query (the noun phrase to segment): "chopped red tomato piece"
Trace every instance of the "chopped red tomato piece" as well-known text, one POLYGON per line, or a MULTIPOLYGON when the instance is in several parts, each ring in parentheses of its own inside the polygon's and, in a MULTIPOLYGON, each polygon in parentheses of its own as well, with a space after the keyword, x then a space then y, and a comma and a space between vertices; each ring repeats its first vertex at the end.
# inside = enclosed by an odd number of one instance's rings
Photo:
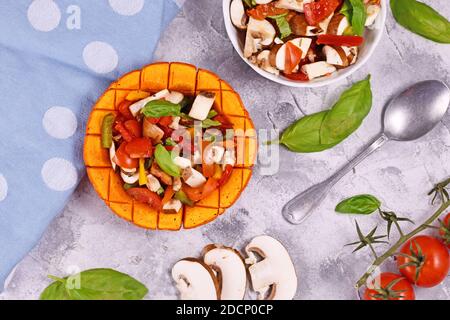
POLYGON ((152 124, 156 124, 158 123, 160 118, 145 117, 144 120, 144 122, 148 122, 152 124))
POLYGON ((134 138, 138 138, 142 136, 142 131, 141 126, 138 121, 133 119, 134 120, 128 120, 124 122, 124 126, 128 131, 134 138))
POLYGON ((300 63, 302 55, 302 50, 290 42, 286 43, 285 65, 285 73, 288 74, 292 73, 296 66, 300 63))
POLYGON ((168 127, 172 122, 172 120, 173 120, 171 116, 164 116, 158 119, 160 120, 158 122, 160 125, 168 127))
POLYGON ((231 164, 227 164, 225 167, 225 168, 219 181, 218 182, 219 186, 221 186, 225 184, 229 179, 231 175, 233 170, 233 166, 231 164))
POLYGON ((307 75, 302 72, 297 72, 299 73, 285 74, 284 75, 285 77, 291 80, 300 81, 309 81, 309 79, 307 75))
POLYGON ((125 141, 129 142, 134 139, 133 138, 132 134, 126 129, 123 122, 117 121, 116 122, 114 129, 118 132, 119 132, 122 137, 125 141))
POLYGON ((148 158, 152 156, 153 154, 153 148, 151 140, 149 138, 143 137, 145 138, 136 138, 134 139, 126 145, 125 150, 131 158, 137 158, 135 159, 144 158, 148 158))
POLYGON ((318 1, 304 4, 304 12, 307 24, 315 27, 317 25, 328 17, 338 8, 341 3, 341 0, 320 0, 318 1))
POLYGON ((146 188, 131 188, 127 190, 127 192, 132 198, 141 203, 145 203, 150 205, 150 206, 156 210, 161 210, 162 206, 162 203, 160 197, 154 192, 153 192, 146 188))
POLYGON ((364 38, 360 36, 356 36, 336 35, 327 34, 323 35, 319 35, 317 40, 317 44, 321 44, 339 46, 359 46, 364 42, 364 38))
POLYGON ((175 192, 172 185, 168 185, 164 193, 164 195, 162 201, 162 205, 163 205, 169 202, 173 197, 175 193, 175 192))
POLYGON ((203 187, 199 187, 195 188, 185 185, 183 186, 183 190, 186 194, 189 199, 195 202, 198 201, 200 201, 202 198, 202 193, 203 187))
POLYGON ((275 16, 287 13, 289 12, 289 10, 280 8, 277 8, 274 3, 270 3, 268 4, 264 4, 258 5, 254 8, 249 10, 247 10, 247 14, 253 18, 259 20, 263 20, 269 16, 275 16))
POLYGON ((128 120, 130 119, 134 119, 134 118, 130 110, 129 109, 130 105, 131 105, 134 103, 126 100, 119 104, 118 108, 119 112, 124 118, 128 120))
POLYGON ((127 152, 126 153, 127 142, 123 142, 117 150, 114 159, 113 159, 115 163, 119 166, 123 168, 130 169, 134 169, 138 167, 139 163, 138 159, 131 158, 127 152))

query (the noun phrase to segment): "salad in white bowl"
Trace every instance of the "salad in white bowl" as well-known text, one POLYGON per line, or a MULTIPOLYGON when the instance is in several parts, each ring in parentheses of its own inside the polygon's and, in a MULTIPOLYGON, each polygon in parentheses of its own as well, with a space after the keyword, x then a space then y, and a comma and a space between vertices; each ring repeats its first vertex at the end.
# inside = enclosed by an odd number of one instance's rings
POLYGON ((268 78, 285 84, 300 83, 316 83, 329 78, 336 78, 338 73, 345 76, 350 74, 346 70, 358 63, 362 56, 366 61, 381 35, 381 30, 373 30, 377 35, 371 34, 380 13, 386 13, 380 0, 225 0, 223 4, 228 3, 228 10, 224 7, 227 29, 232 25, 235 32, 233 36, 228 32, 233 43, 243 58, 258 72, 268 78), (364 50, 365 45, 371 48, 364 50))

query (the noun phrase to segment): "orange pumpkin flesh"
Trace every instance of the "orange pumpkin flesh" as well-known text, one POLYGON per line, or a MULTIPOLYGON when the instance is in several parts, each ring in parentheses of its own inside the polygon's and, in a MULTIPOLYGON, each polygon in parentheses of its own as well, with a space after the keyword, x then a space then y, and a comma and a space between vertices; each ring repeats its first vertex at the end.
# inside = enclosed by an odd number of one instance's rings
POLYGON ((84 159, 89 179, 101 199, 120 217, 131 222, 140 227, 150 229, 173 230, 179 230, 182 226, 187 229, 197 227, 214 220, 237 200, 249 181, 252 173, 252 168, 256 157, 257 147, 256 133, 251 136, 238 136, 244 157, 234 169, 230 179, 222 186, 206 198, 197 203, 192 207, 184 206, 177 214, 157 212, 146 204, 136 202, 123 190, 123 183, 119 175, 112 169, 108 150, 101 147, 101 124, 105 115, 111 112, 116 113, 119 104, 123 102, 130 92, 138 90, 154 93, 166 89, 177 91, 193 96, 202 91, 211 91, 216 93, 216 100, 214 108, 221 113, 225 114, 236 130, 240 129, 244 132, 254 131, 254 126, 238 94, 234 92, 231 86, 210 71, 199 69, 192 65, 183 63, 165 63, 161 62, 148 65, 141 70, 130 72, 113 83, 98 100, 94 107, 88 120, 84 148, 84 159))

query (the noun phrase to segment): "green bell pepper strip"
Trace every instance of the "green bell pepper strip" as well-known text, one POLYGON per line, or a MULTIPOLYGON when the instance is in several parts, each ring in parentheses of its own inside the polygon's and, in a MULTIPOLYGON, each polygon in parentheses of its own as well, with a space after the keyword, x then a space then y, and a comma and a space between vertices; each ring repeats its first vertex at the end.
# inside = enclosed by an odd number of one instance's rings
POLYGON ((113 135, 112 133, 114 121, 115 121, 115 117, 112 113, 108 113, 103 119, 101 131, 101 143, 103 148, 107 148, 107 149, 111 148, 113 135))

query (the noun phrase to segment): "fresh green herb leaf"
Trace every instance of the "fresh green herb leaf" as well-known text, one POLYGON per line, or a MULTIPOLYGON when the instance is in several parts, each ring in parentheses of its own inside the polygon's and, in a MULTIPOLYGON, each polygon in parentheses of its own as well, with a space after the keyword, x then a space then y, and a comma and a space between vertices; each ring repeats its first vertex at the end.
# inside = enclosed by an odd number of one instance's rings
POLYGON ((329 111, 324 111, 318 113, 303 117, 285 130, 280 138, 280 142, 292 151, 304 153, 323 151, 332 147, 335 145, 325 145, 320 143, 320 131, 323 120, 328 112, 329 111))
POLYGON ((147 103, 143 109, 142 108, 142 112, 146 117, 155 118, 159 118, 165 116, 178 116, 180 115, 181 107, 179 104, 174 104, 168 101, 162 100, 155 100, 147 103))
POLYGON ((353 33, 356 35, 362 36, 364 32, 367 15, 365 6, 363 2, 363 0, 349 0, 352 7, 352 16, 350 21, 352 26, 353 33))
POLYGON ((112 145, 113 135, 112 131, 115 118, 115 116, 111 113, 109 113, 104 116, 102 123, 101 136, 101 143, 103 148, 107 148, 107 149, 111 148, 112 145))
POLYGON ((202 121, 202 128, 207 128, 220 126, 221 124, 221 122, 210 119, 206 119, 202 121))
POLYGON ((158 165, 163 171, 171 176, 176 177, 180 177, 180 168, 174 164, 170 152, 166 150, 166 149, 163 145, 159 144, 158 144, 155 149, 155 159, 158 165))
POLYGON ((359 195, 346 199, 341 202, 336 206, 335 211, 340 213, 359 214, 370 214, 374 212, 380 208, 381 203, 376 197, 366 194, 362 194, 364 195, 359 195))
POLYGON ((396 21, 401 25, 412 32, 431 40, 440 43, 450 43, 450 22, 431 7, 421 2, 414 0, 391 0, 390 4, 393 15, 396 21))
POLYGON ((280 38, 283 39, 291 35, 292 33, 289 23, 286 18, 286 15, 288 14, 283 14, 279 15, 273 16, 268 17, 274 19, 276 23, 280 33, 280 38))
POLYGON ((320 140, 322 144, 337 144, 345 139, 356 130, 358 129, 362 122, 370 111, 372 104, 372 94, 369 75, 367 78, 354 84, 352 87, 346 90, 328 113, 324 117, 320 132, 320 140))
POLYGON ((208 114, 207 118, 211 119, 212 118, 218 115, 218 112, 216 110, 212 109, 211 109, 208 114))
POLYGON ((352 6, 350 2, 350 0, 344 0, 344 1, 341 8, 340 13, 346 16, 347 20, 348 20, 350 24, 352 20, 352 6))
POLYGON ((148 293, 148 289, 140 282, 126 274, 110 269, 90 269, 82 272, 69 278, 60 279, 53 277, 56 281, 46 288, 40 296, 40 300, 140 300, 148 293), (69 279, 75 279, 77 280, 69 283, 69 279))

